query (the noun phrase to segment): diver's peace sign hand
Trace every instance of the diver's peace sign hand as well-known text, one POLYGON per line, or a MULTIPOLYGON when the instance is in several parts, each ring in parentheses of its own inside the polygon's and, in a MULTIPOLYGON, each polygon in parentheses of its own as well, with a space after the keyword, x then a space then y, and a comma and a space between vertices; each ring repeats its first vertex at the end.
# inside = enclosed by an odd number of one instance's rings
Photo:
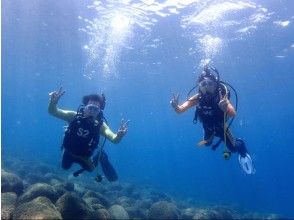
POLYGON ((173 108, 177 108, 178 106, 179 98, 179 94, 175 95, 174 93, 173 96, 173 97, 171 101, 170 102, 170 103, 173 108))
POLYGON ((121 124, 117 134, 120 136, 123 136, 127 131, 127 124, 128 124, 130 120, 125 121, 123 118, 121 121, 121 124))
POLYGON ((60 87, 58 91, 54 91, 49 93, 49 95, 51 98, 51 102, 55 104, 57 104, 61 96, 64 95, 65 91, 63 90, 62 92, 62 87, 60 87))
POLYGON ((229 103, 227 96, 227 95, 222 96, 221 91, 219 91, 219 98, 220 100, 218 104, 220 109, 224 111, 226 111, 227 107, 229 103))

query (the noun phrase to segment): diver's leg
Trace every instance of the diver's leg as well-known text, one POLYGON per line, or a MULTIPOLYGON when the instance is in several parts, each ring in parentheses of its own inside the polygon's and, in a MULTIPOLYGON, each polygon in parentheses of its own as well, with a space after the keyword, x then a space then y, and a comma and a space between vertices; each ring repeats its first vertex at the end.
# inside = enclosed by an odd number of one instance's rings
POLYGON ((210 146, 212 143, 214 135, 214 129, 208 126, 203 126, 203 131, 204 133, 203 137, 204 141, 206 141, 205 145, 208 146, 210 146))
POLYGON ((216 136, 220 138, 224 143, 224 144, 230 152, 234 153, 238 151, 236 147, 235 146, 236 141, 230 129, 227 129, 226 133, 226 137, 224 140, 224 130, 223 126, 217 126, 216 129, 216 136))
POLYGON ((226 145, 229 150, 233 153, 238 153, 243 157, 245 157, 247 152, 246 146, 244 141, 242 139, 238 138, 234 138, 230 129, 228 129, 226 133, 226 145))
POLYGON ((248 154, 244 140, 240 139, 242 138, 237 138, 235 142, 235 148, 240 155, 242 156, 240 157, 246 157, 247 152, 248 154))
POLYGON ((89 171, 87 172, 92 172, 95 168, 95 167, 92 161, 91 157, 82 156, 78 156, 80 157, 75 158, 75 162, 79 164, 83 169, 89 171))
POLYGON ((67 170, 71 167, 73 163, 73 159, 69 153, 65 150, 63 154, 62 163, 62 168, 66 170, 67 170))
POLYGON ((108 159, 108 157, 104 151, 102 152, 101 153, 100 160, 102 169, 104 174, 105 174, 105 177, 109 180, 107 181, 113 182, 111 181, 116 181, 118 178, 117 174, 115 170, 111 164, 108 159))
MULTIPOLYGON (((225 138, 226 143, 225 143, 227 147, 232 153, 236 153, 238 151, 236 147, 235 146, 236 141, 230 129, 227 129, 226 136, 226 140, 225 138)), ((222 134, 222 137, 224 137, 224 134, 222 134)), ((222 131, 223 133, 223 128, 222 131)), ((224 142, 224 139, 223 140, 224 142)))
POLYGON ((93 159, 93 164, 96 168, 97 167, 101 156, 102 155, 99 155, 103 153, 100 151, 98 151, 94 157, 93 155, 92 161, 93 159))

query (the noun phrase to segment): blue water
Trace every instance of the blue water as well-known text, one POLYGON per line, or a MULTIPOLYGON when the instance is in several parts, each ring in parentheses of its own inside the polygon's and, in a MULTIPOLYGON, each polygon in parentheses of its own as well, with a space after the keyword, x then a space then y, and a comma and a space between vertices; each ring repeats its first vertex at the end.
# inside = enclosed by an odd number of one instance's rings
POLYGON ((111 128, 116 132, 123 117, 130 120, 128 133, 118 146, 107 142, 106 150, 119 175, 120 180, 150 185, 181 198, 209 204, 229 204, 251 211, 273 213, 294 218, 294 187, 293 109, 294 79, 293 75, 294 53, 294 2, 290 0, 236 1, 155 1, 151 0, 139 1, 63 1, 14 1, 2 0, 2 161, 7 156, 14 156, 26 160, 41 160, 60 168, 61 155, 60 148, 65 123, 47 114, 48 94, 62 85, 66 92, 58 105, 65 109, 77 109, 83 95, 94 92, 104 92, 108 98, 105 113, 111 128), (208 148, 198 149, 195 144, 202 138, 201 124, 193 125, 194 108, 179 116, 172 109, 169 103, 172 93, 180 93, 180 99, 184 102, 187 93, 194 85, 197 76, 206 62, 212 63, 221 72, 221 79, 232 84, 238 92, 239 102, 238 114, 232 126, 235 136, 244 138, 254 161, 257 172, 251 176, 245 175, 240 168, 235 154, 229 161, 222 160, 222 145, 214 152, 208 148))

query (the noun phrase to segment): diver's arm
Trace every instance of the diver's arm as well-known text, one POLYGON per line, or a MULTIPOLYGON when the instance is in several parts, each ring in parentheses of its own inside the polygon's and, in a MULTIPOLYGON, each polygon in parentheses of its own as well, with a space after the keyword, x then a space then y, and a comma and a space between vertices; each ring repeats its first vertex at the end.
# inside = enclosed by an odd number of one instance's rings
POLYGON ((219 104, 220 109, 227 114, 227 116, 231 117, 235 117, 236 116, 236 112, 235 109, 228 99, 224 98, 226 99, 221 100, 219 104))
POLYGON ((176 112, 178 113, 182 113, 189 109, 190 108, 196 105, 197 105, 199 99, 199 95, 198 94, 194 95, 194 96, 190 98, 182 104, 180 105, 175 105, 173 106, 176 112))
POLYGON ((120 132, 119 132, 116 134, 107 126, 105 122, 104 121, 100 129, 100 133, 113 143, 117 144, 118 143, 119 143, 124 135, 120 132))
POLYGON ((74 111, 64 110, 57 108, 57 103, 53 101, 52 102, 52 98, 49 103, 48 109, 48 113, 52 115, 53 116, 66 121, 69 122, 71 122, 75 116, 76 114, 76 112, 74 111))
POLYGON ((235 109, 228 98, 228 91, 226 86, 222 84, 223 88, 224 88, 225 94, 224 93, 223 95, 221 90, 219 90, 219 96, 220 100, 218 104, 220 109, 227 114, 227 116, 231 117, 235 117, 236 116, 236 112, 235 109))
POLYGON ((231 117, 235 117, 236 116, 236 112, 234 107, 233 106, 229 101, 227 107, 226 111, 227 115, 231 117))

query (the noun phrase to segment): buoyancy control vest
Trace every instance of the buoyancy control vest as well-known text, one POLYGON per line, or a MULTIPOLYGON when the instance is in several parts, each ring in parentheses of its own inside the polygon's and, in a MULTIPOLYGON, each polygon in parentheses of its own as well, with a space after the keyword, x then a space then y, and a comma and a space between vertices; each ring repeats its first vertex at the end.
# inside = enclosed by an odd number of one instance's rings
POLYGON ((195 116, 194 121, 197 121, 197 117, 205 126, 213 126, 218 125, 223 123, 224 119, 224 112, 219 108, 218 103, 220 102, 219 91, 221 91, 222 96, 226 95, 227 91, 228 91, 227 97, 230 98, 230 94, 224 84, 220 83, 219 85, 219 89, 216 89, 216 90, 215 94, 209 95, 204 95, 200 93, 199 102, 196 107, 195 116))
POLYGON ((100 134, 100 128, 103 123, 103 115, 102 110, 97 118, 85 117, 83 113, 83 107, 80 107, 74 119, 70 123, 65 132, 62 147, 67 150, 71 153, 75 155, 82 156, 91 156, 97 147, 99 143, 100 134))

